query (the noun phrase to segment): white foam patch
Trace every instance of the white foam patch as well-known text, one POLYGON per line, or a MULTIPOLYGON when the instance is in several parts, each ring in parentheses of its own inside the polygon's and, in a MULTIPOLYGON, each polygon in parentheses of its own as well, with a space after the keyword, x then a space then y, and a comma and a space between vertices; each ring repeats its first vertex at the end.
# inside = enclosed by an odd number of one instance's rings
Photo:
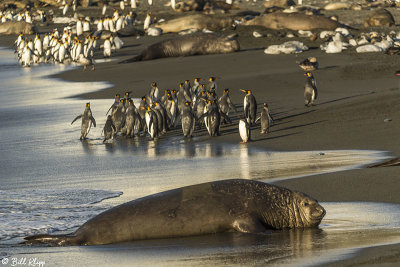
POLYGON ((10 191, 0 190, 2 197, 0 200, 0 240, 6 240, 18 237, 22 237, 34 234, 45 233, 51 233, 57 231, 64 231, 79 226, 88 219, 109 208, 109 204, 101 203, 105 199, 118 197, 123 193, 103 190, 73 189, 52 190, 40 189, 34 189, 32 190, 26 190, 10 191))

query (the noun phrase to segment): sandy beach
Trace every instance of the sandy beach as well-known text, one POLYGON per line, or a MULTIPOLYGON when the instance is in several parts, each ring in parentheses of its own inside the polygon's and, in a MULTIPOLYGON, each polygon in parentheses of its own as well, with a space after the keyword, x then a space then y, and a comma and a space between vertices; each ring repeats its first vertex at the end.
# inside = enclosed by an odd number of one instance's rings
MULTIPOLYGON (((299 54, 283 55, 266 55, 263 50, 269 45, 282 43, 290 39, 275 35, 271 38, 265 37, 256 39, 252 37, 253 30, 271 32, 257 27, 239 28, 235 30, 225 30, 224 34, 238 33, 241 51, 229 54, 157 59, 149 61, 120 64, 118 63, 137 54, 148 45, 163 39, 176 36, 176 34, 167 34, 157 37, 127 37, 121 38, 126 45, 111 57, 111 61, 97 64, 95 71, 84 71, 80 68, 58 74, 54 77, 75 82, 108 82, 110 87, 102 91, 75 95, 80 99, 109 99, 111 105, 114 94, 132 90, 132 97, 140 97, 146 94, 152 81, 156 81, 161 89, 176 89, 179 83, 187 79, 192 80, 196 77, 207 78, 211 76, 218 77, 219 91, 229 87, 231 98, 240 112, 243 106, 243 94, 239 89, 251 89, 257 100, 259 113, 264 102, 268 103, 275 121, 269 134, 261 135, 259 125, 253 127, 251 134, 252 140, 246 146, 278 151, 316 151, 323 152, 329 150, 373 150, 388 151, 392 157, 400 157, 400 110, 398 106, 400 99, 400 78, 393 74, 400 69, 398 55, 392 56, 381 53, 371 53, 357 54, 353 48, 338 54, 327 54, 319 49, 320 41, 313 42, 306 38, 295 38, 309 46, 310 50, 299 54), (303 97, 305 78, 296 61, 300 61, 310 56, 316 56, 321 67, 313 73, 318 83, 319 95, 315 106, 305 108, 303 97)), ((359 169, 311 176, 275 182, 275 184, 306 193, 323 202, 371 202, 400 203, 400 193, 399 167, 380 167, 359 169)), ((372 247, 355 251, 348 259, 334 262, 326 265, 333 266, 393 266, 400 262, 399 250, 400 244, 391 244, 384 246, 372 247)), ((237 128, 238 119, 237 114, 233 114, 233 123, 229 125, 222 125, 220 137, 208 137, 203 131, 194 133, 200 142, 225 143, 238 144, 240 140, 237 128)), ((338 11, 343 23, 359 26, 366 11, 361 11, 351 20, 351 11, 338 11)), ((15 36, 0 37, 0 45, 12 47, 15 36)), ((400 20, 400 12, 390 9, 396 20, 400 20)), ((260 11, 261 7, 249 4, 246 8, 260 11)), ((41 34, 55 25, 39 27, 41 34)), ((102 59, 102 50, 96 53, 96 59, 102 59)), ((393 30, 398 31, 399 27, 395 26, 384 31, 393 30)), ((143 17, 144 9, 140 9, 138 14, 143 17)), ((169 133, 161 138, 168 140, 169 133)), ((161 16, 164 8, 159 6, 161 16)))

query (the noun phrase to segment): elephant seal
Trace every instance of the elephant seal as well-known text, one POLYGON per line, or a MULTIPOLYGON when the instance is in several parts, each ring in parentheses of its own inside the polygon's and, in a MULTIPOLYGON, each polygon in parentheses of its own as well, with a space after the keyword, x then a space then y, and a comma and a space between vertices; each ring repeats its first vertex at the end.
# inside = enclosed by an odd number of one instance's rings
POLYGON ((225 1, 213 0, 186 0, 175 4, 175 11, 180 12, 199 11, 203 11, 204 13, 211 14, 219 11, 222 13, 226 13, 230 11, 228 10, 231 10, 236 9, 234 10, 240 9, 238 6, 231 4, 226 3, 225 1))
POLYGON ((342 25, 338 22, 327 17, 315 15, 308 15, 300 13, 284 13, 279 12, 275 13, 264 14, 251 20, 246 21, 241 24, 249 27, 249 25, 258 26, 263 26, 263 27, 275 30, 281 30, 285 29, 294 30, 305 30, 322 29, 333 30, 342 25))
POLYGON ((339 10, 350 9, 351 7, 352 6, 348 3, 338 2, 333 2, 335 3, 330 3, 324 6, 324 10, 339 10))
POLYGON ((191 29, 195 29, 200 30, 207 29, 213 31, 217 31, 221 30, 225 28, 232 27, 234 23, 233 19, 225 17, 214 16, 199 14, 194 14, 196 15, 191 15, 179 17, 171 20, 156 24, 153 26, 162 29, 163 33, 178 32, 185 30, 191 29))
POLYGON ((211 182, 184 187, 155 194, 131 201, 112 208, 96 216, 85 223, 73 233, 64 235, 50 235, 46 234, 27 237, 23 244, 78 245, 96 245, 147 239, 179 237, 218 233, 216 232, 236 231, 246 233, 261 233, 273 229, 283 229, 317 227, 326 213, 323 207, 319 205, 317 201, 303 193, 257 181, 238 179, 211 182))
POLYGON ((378 9, 376 10, 371 12, 366 18, 364 22, 364 26, 367 27, 373 27, 386 26, 386 27, 395 25, 395 21, 392 15, 388 10, 384 9, 378 9))
POLYGON ((276 7, 285 7, 294 6, 297 4, 292 0, 270 0, 264 3, 264 7, 268 8, 271 7, 275 6, 276 7))
POLYGON ((138 55, 130 59, 120 62, 121 63, 126 63, 140 61, 150 60, 159 58, 170 57, 190 56, 197 55, 228 53, 238 51, 240 48, 238 41, 232 38, 210 33, 196 33, 193 34, 181 36, 171 39, 164 40, 151 45, 146 48, 138 55))
POLYGON ((0 23, 0 35, 16 35, 21 33, 24 34, 33 34, 36 32, 35 28, 32 24, 22 21, 6 21, 8 22, 0 23))

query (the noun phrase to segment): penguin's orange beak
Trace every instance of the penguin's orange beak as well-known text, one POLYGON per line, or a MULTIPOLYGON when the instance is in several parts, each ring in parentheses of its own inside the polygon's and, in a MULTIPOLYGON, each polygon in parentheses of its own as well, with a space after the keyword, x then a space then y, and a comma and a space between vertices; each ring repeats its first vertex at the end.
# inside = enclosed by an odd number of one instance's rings
POLYGON ((247 93, 247 91, 242 89, 240 89, 242 92, 247 93))

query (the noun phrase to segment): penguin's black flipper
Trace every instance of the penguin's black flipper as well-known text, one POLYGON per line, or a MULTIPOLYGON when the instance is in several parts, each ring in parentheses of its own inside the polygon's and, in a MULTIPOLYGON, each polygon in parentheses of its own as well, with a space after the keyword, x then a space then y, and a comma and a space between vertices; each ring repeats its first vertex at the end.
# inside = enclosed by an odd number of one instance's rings
POLYGON ((77 120, 81 118, 82 116, 82 114, 78 116, 71 122, 71 125, 77 120))
POLYGON ((24 238, 26 241, 19 243, 24 245, 45 244, 54 246, 58 246, 76 244, 76 236, 74 235, 55 235, 43 234, 39 235, 29 236, 24 238))
POLYGON ((204 118, 209 116, 209 112, 205 113, 203 113, 198 119, 198 121, 202 121, 204 118))
POLYGON ((106 114, 107 116, 109 112, 109 111, 116 105, 113 104, 109 109, 106 114))
POLYGON ((126 119, 125 115, 122 120, 121 124, 120 128, 121 126, 121 129, 125 127, 126 119))
POLYGON ((91 121, 94 126, 95 128, 96 126, 96 121, 95 120, 91 115, 90 119, 91 121))

